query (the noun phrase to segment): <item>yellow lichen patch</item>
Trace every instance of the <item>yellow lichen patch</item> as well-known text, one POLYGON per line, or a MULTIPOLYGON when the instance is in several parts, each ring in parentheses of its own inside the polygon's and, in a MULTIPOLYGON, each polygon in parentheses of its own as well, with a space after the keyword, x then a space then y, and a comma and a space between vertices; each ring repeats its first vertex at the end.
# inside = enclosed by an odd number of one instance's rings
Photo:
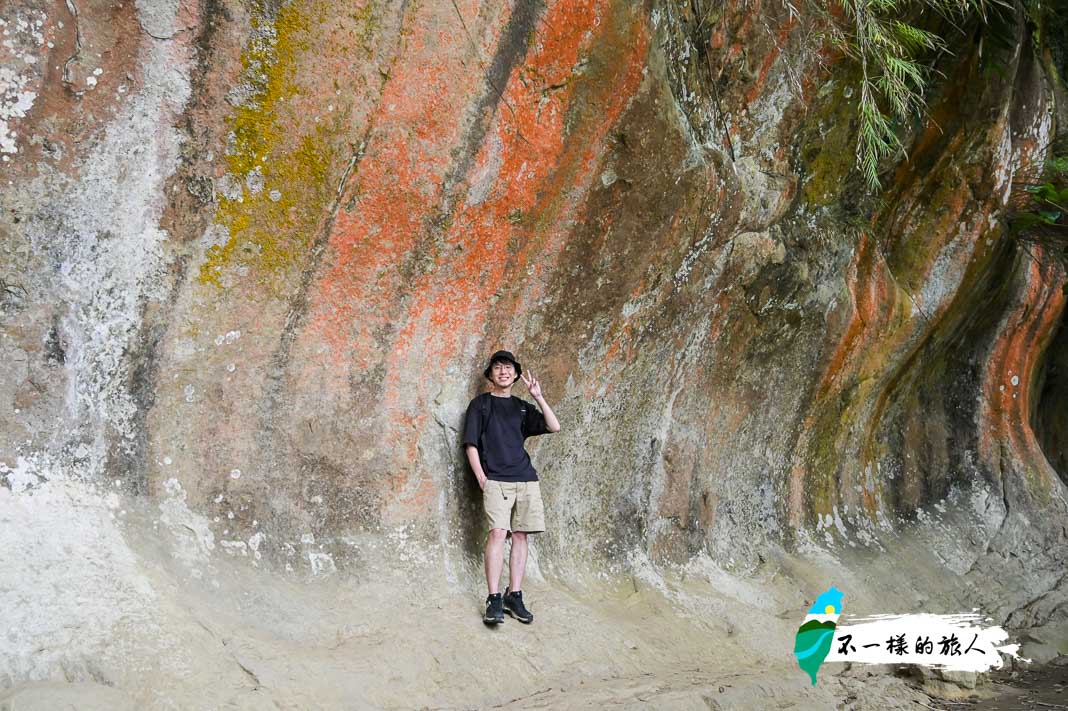
MULTIPOLYGON (((242 80, 248 92, 245 100, 226 121, 230 130, 226 158, 228 184, 220 196, 215 220, 230 233, 226 244, 211 247, 198 277, 202 283, 223 286, 222 277, 229 267, 246 266, 268 291, 281 285, 279 278, 307 252, 314 233, 333 195, 332 182, 337 171, 333 134, 343 127, 344 114, 332 106, 318 106, 314 88, 302 85, 301 63, 321 40, 320 26, 326 15, 316 2, 295 1, 279 9, 271 20, 265 4, 257 3, 253 9, 253 36, 242 58, 242 80)), ((367 9, 362 25, 371 27, 371 12, 367 9)))
POLYGON ((361 47, 369 57, 373 53, 374 45, 374 38, 378 29, 373 12, 373 7, 369 2, 362 7, 358 8, 352 13, 352 17, 359 25, 361 29, 357 36, 361 47))

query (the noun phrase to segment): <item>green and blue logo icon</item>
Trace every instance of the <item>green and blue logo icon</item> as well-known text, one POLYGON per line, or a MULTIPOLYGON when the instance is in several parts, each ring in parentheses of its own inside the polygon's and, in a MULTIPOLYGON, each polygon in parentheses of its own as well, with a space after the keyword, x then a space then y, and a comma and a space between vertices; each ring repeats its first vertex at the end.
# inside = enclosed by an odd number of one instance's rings
POLYGON ((794 653, 800 667, 810 676, 813 686, 816 685, 816 673, 832 648, 837 622, 842 610, 843 593, 833 586, 817 597, 796 634, 794 653))
POLYGON ((980 672, 1003 666, 1003 654, 1024 662, 1031 661, 1018 655, 1020 644, 1005 644, 1009 635, 999 626, 984 626, 990 619, 982 615, 976 608, 969 612, 945 614, 920 613, 900 614, 879 614, 851 618, 839 625, 844 594, 832 586, 815 599, 796 634, 794 651, 799 667, 810 677, 813 687, 817 682, 817 672, 825 662, 845 662, 867 664, 910 664, 953 670, 980 672))

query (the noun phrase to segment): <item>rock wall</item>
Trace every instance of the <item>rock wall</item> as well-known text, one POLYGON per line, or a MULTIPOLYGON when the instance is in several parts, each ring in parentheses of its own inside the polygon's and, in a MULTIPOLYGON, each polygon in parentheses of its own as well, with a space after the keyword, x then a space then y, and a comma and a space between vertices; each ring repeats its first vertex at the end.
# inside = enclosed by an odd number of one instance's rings
POLYGON ((745 574, 778 552, 816 549, 904 561, 897 537, 924 528, 946 569, 968 581, 1002 581, 973 595, 1021 628, 1063 619, 1068 525, 1062 429, 1046 364, 1063 362, 1064 271, 1048 253, 1019 250, 1003 222, 1015 174, 1039 163, 1064 122, 1065 93, 1051 58, 1021 18, 997 73, 983 72, 978 29, 954 36, 925 118, 902 128, 909 156, 883 168, 884 191, 873 196, 854 170, 856 66, 820 41, 829 17, 772 2, 583 0, 290 0, 141 0, 125 3, 15 0, 4 10, 0 78, 0 229, 4 258, 0 456, 12 502, 55 478, 158 507, 157 531, 173 531, 192 557, 229 554, 317 574, 395 564, 429 564, 451 580, 477 578, 482 531, 475 484, 461 457, 459 427, 489 352, 506 346, 540 377, 564 431, 529 443, 545 485, 550 529, 535 545, 542 570, 626 572, 640 559, 668 565, 703 556, 745 574))

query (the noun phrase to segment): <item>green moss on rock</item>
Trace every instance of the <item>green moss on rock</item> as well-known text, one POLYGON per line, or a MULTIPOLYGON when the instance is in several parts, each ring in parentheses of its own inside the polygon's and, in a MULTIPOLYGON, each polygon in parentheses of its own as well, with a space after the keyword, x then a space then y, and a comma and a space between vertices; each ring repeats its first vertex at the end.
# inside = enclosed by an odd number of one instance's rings
POLYGON ((802 190, 805 202, 812 205, 828 205, 837 199, 849 174, 853 171, 855 163, 855 137, 853 127, 855 116, 855 101, 852 97, 854 82, 852 77, 847 75, 836 81, 825 85, 821 90, 819 99, 815 102, 808 121, 813 128, 808 133, 801 149, 801 159, 806 177, 802 190))

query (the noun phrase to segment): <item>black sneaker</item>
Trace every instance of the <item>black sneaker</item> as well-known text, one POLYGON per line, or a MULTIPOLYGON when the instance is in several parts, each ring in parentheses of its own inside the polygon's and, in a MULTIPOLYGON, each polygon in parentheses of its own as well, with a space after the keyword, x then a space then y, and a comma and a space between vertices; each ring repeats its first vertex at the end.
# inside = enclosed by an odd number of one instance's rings
POLYGON ((487 597, 487 605, 485 614, 483 620, 487 625, 495 625, 504 621, 504 614, 502 602, 502 596, 500 593, 492 594, 487 597))
POLYGON ((521 591, 510 592, 507 588, 503 600, 503 604, 506 611, 513 617, 523 623, 528 624, 532 622, 534 618, 533 614, 524 606, 521 591))

